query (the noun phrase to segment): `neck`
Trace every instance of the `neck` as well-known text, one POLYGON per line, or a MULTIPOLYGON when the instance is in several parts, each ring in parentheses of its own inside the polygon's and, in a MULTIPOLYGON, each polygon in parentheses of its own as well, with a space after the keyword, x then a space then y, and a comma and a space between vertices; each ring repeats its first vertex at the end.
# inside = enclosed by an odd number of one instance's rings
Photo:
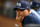
POLYGON ((32 11, 28 12, 29 13, 25 16, 28 16, 31 12, 32 11))

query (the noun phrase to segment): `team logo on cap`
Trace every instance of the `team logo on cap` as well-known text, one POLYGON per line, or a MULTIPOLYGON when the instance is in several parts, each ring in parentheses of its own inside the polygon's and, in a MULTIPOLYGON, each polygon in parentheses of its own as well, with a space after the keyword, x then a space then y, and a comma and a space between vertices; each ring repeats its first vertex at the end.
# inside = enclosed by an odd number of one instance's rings
POLYGON ((36 5, 37 7, 39 6, 37 5, 36 5))
POLYGON ((27 8, 28 8, 28 7, 27 6, 27 8))
POLYGON ((19 6, 20 8, 21 5, 22 4, 17 2, 17 6, 19 6))

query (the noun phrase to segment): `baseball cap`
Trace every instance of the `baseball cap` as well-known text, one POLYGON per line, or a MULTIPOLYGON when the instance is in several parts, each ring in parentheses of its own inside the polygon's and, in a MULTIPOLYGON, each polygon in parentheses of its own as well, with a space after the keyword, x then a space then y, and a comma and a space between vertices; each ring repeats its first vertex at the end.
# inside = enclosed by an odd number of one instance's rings
POLYGON ((17 2, 16 7, 15 5, 14 10, 17 10, 17 8, 22 9, 31 9, 29 3, 26 1, 19 1, 21 2, 17 2))
POLYGON ((39 7, 39 2, 37 1, 32 1, 31 7, 39 7))

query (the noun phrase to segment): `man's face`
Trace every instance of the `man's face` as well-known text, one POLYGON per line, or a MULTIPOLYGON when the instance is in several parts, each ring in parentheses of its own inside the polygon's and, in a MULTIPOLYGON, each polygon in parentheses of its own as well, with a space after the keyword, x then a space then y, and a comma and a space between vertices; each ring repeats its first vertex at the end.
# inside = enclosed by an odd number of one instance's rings
POLYGON ((16 12, 17 14, 18 12, 18 16, 23 16, 28 15, 28 11, 26 10, 21 9, 17 9, 16 12))
POLYGON ((21 9, 17 9, 16 12, 16 20, 17 18, 21 21, 22 21, 26 15, 27 16, 30 12, 31 11, 21 9))

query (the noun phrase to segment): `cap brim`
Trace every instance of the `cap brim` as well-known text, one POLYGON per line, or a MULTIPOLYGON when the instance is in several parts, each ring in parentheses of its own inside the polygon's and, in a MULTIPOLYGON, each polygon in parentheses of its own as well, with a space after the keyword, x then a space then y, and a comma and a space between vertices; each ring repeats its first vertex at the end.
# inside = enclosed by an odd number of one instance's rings
POLYGON ((24 8, 18 7, 14 7, 14 10, 21 9, 32 9, 30 8, 24 8))
POLYGON ((26 9, 24 8, 18 7, 14 7, 14 10, 21 9, 26 9))

